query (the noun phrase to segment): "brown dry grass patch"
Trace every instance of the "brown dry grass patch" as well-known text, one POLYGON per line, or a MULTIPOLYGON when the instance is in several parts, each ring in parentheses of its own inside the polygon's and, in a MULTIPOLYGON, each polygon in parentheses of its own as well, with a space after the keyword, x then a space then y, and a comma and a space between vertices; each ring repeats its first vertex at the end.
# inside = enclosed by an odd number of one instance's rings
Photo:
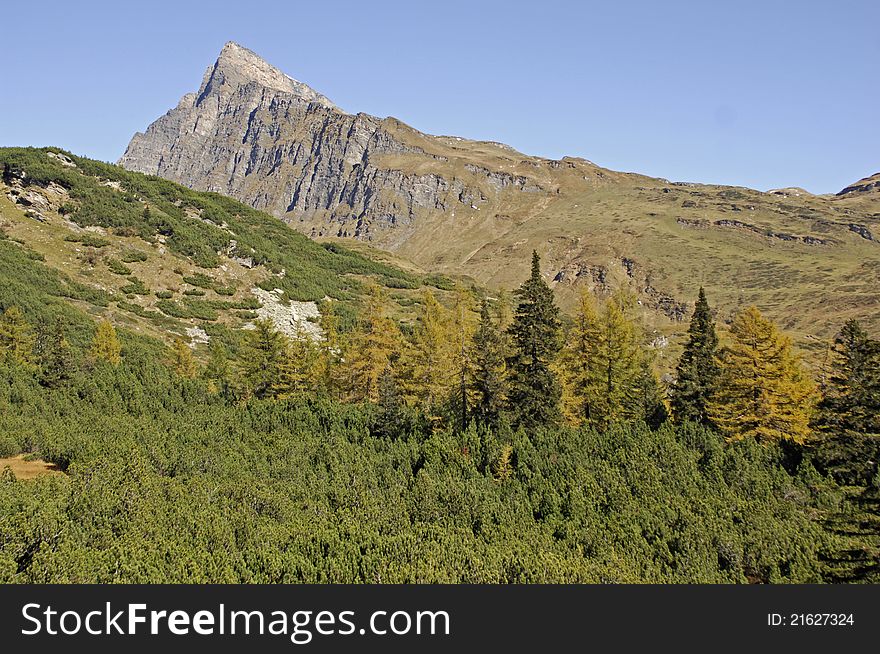
POLYGON ((0 473, 6 468, 10 468, 15 477, 20 480, 27 480, 50 474, 62 474, 62 471, 55 464, 39 459, 28 460, 27 455, 21 454, 16 456, 0 458, 0 473))

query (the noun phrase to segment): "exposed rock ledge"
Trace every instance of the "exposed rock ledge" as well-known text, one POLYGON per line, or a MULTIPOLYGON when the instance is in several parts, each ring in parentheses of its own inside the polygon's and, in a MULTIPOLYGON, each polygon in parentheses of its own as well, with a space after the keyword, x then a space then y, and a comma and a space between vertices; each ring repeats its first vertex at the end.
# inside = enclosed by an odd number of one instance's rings
MULTIPOLYGON (((283 293, 280 288, 270 292, 260 288, 252 288, 251 292, 263 304, 256 312, 260 319, 269 319, 278 331, 292 338, 299 338, 306 337, 313 341, 317 342, 324 339, 323 331, 316 321, 320 316, 320 312, 315 302, 309 302, 291 301, 286 305, 281 302, 281 297, 283 293)), ((245 325, 245 329, 254 329, 254 324, 245 325)))

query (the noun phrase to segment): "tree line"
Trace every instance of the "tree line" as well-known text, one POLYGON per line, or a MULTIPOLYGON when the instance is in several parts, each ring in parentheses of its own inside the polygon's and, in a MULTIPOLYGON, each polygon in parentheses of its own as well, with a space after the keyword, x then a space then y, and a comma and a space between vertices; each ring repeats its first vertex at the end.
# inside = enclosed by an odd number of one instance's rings
MULTIPOLYGON (((533 253, 531 276, 515 293, 517 304, 513 315, 503 304, 484 299, 478 304, 472 293, 458 288, 449 307, 443 306, 429 289, 423 291, 415 324, 403 326, 392 319, 387 290, 377 285, 369 286, 363 309, 353 328, 342 332, 332 299, 324 301, 319 322, 323 339, 284 336, 268 319, 254 321, 233 358, 221 341, 211 344, 205 365, 199 365, 191 347, 178 336, 169 351, 167 361, 182 378, 203 377, 215 391, 235 400, 321 396, 344 402, 370 402, 391 412, 419 412, 428 423, 466 429, 470 422, 493 429, 507 422, 513 429, 586 425, 602 430, 621 423, 643 422, 655 429, 666 421, 693 422, 716 430, 728 440, 788 441, 801 445, 816 437, 836 439, 880 433, 880 345, 854 320, 848 320, 828 351, 819 382, 813 380, 788 338, 754 306, 739 311, 722 343, 705 293, 701 287, 673 382, 665 389, 656 372, 655 351, 647 342, 632 296, 620 292, 599 306, 590 293, 583 293, 570 324, 565 328, 551 289, 542 278, 538 253, 533 253)), ((62 323, 30 325, 16 306, 9 306, 0 317, 0 351, 5 358, 36 370, 45 386, 58 385, 71 375, 74 365, 62 323)), ((123 351, 111 322, 99 321, 88 358, 118 366, 123 351)))

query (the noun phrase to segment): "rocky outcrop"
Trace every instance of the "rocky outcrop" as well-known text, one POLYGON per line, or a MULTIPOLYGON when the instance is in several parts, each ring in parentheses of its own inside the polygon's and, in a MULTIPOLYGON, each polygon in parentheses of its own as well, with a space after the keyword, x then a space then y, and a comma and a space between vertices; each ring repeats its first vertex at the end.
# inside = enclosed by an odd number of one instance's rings
POLYGON ((870 241, 874 241, 874 237, 872 233, 866 226, 857 224, 849 224, 849 230, 857 234, 861 237, 865 239, 870 241))
POLYGON ((813 236, 800 236, 778 231, 764 229, 738 220, 726 219, 715 220, 713 224, 720 227, 730 227, 749 231, 767 238, 791 242, 801 242, 808 245, 827 245, 831 243, 831 240, 813 236))
POLYGON ((873 175, 862 179, 838 192, 836 196, 844 196, 856 194, 871 193, 875 193, 880 192, 880 172, 873 175))
POLYGON ((227 43, 215 64, 207 70, 198 93, 186 94, 174 108, 132 139, 119 164, 131 170, 161 176, 197 189, 220 192, 295 223, 308 222, 314 234, 371 239, 375 230, 411 224, 419 211, 446 211, 454 202, 471 207, 487 200, 486 193, 501 192, 509 188, 528 193, 542 192, 541 186, 528 177, 490 170, 469 164, 463 169, 479 179, 476 183, 436 173, 416 173, 383 163, 383 158, 410 154, 418 160, 444 160, 395 135, 399 123, 363 114, 347 114, 319 93, 288 76, 237 44, 227 43))
MULTIPOLYGON (((324 337, 324 333, 319 324, 320 312, 315 302, 288 301, 285 305, 281 299, 283 292, 280 288, 270 292, 260 288, 254 288, 250 291, 260 301, 261 306, 256 313, 259 318, 271 321, 278 331, 292 338, 307 338, 313 341, 321 341, 324 337)), ((254 328, 252 323, 245 328, 254 328)))

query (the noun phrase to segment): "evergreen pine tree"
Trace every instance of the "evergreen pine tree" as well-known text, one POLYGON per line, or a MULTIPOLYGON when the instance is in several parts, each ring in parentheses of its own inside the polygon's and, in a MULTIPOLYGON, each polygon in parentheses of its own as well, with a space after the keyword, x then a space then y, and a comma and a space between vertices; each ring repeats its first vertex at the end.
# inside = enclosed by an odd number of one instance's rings
POLYGON ((673 413, 677 422, 691 421, 709 426, 708 406, 715 390, 720 369, 717 360, 718 340, 713 319, 703 288, 701 287, 688 331, 688 339, 676 370, 676 381, 671 391, 671 401, 673 413))
POLYGON ((403 436, 408 423, 407 411, 402 392, 390 369, 386 369, 379 377, 377 395, 378 410, 372 431, 374 435, 387 438, 398 438, 403 436))
POLYGON ((510 373, 509 406, 515 426, 529 428, 557 424, 561 416, 560 407, 561 389, 551 366, 560 347, 559 337, 560 325, 558 308, 554 302, 552 291, 542 278, 540 270, 540 259, 537 252, 533 252, 530 278, 516 291, 519 303, 508 331, 511 337, 513 352, 508 361, 510 373))
POLYGON ((639 419, 643 420, 650 428, 656 430, 669 419, 670 415, 666 402, 666 396, 663 385, 659 379, 655 370, 654 351, 644 348, 640 362, 638 374, 635 385, 635 412, 639 419))
POLYGON ((491 314, 488 301, 482 300, 479 326, 473 338, 474 364, 472 387, 474 398, 473 415, 479 424, 494 428, 498 426, 506 405, 507 383, 504 334, 500 331, 491 314))
POLYGON ((477 317, 473 309, 473 298, 470 292, 459 286, 456 290, 453 305, 450 314, 450 341, 453 349, 452 356, 454 376, 450 401, 450 409, 460 433, 466 430, 471 417, 474 402, 473 393, 471 389, 475 366, 474 355, 474 335, 476 328, 477 317))
POLYGON ((823 390, 823 396, 819 405, 818 425, 825 431, 842 433, 847 432, 880 434, 880 342, 870 338, 857 320, 848 320, 836 338, 832 350, 831 368, 823 390))
POLYGON ((790 339, 780 334, 774 324, 763 317, 756 307, 749 307, 740 313, 732 323, 730 331, 732 342, 721 351, 721 371, 717 390, 709 404, 709 417, 729 440, 752 438, 764 441, 788 440, 802 444, 809 436, 815 389, 793 351, 790 339))
POLYGON ((836 337, 831 353, 830 369, 823 385, 816 423, 822 437, 816 448, 816 460, 821 468, 831 472, 844 484, 867 486, 876 473, 880 459, 880 342, 871 338, 856 320, 848 320, 836 337))
POLYGON ((90 354, 94 359, 104 361, 114 366, 118 365, 121 361, 121 346, 114 327, 109 321, 105 319, 98 323, 95 335, 91 345, 90 354))
POLYGON ((64 324, 60 317, 51 324, 45 323, 40 325, 34 349, 40 370, 40 383, 47 387, 54 388, 61 386, 72 377, 75 367, 73 357, 70 346, 66 338, 64 324))
POLYGON ((0 356, 16 364, 25 365, 33 362, 35 341, 31 326, 25 321, 24 316, 20 309, 15 306, 10 306, 0 316, 0 356))
POLYGON ((243 377, 248 393, 260 398, 270 395, 273 385, 277 383, 279 376, 279 367, 283 358, 286 346, 286 337, 277 331, 271 321, 267 319, 261 319, 254 322, 254 328, 248 331, 243 348, 243 377))

